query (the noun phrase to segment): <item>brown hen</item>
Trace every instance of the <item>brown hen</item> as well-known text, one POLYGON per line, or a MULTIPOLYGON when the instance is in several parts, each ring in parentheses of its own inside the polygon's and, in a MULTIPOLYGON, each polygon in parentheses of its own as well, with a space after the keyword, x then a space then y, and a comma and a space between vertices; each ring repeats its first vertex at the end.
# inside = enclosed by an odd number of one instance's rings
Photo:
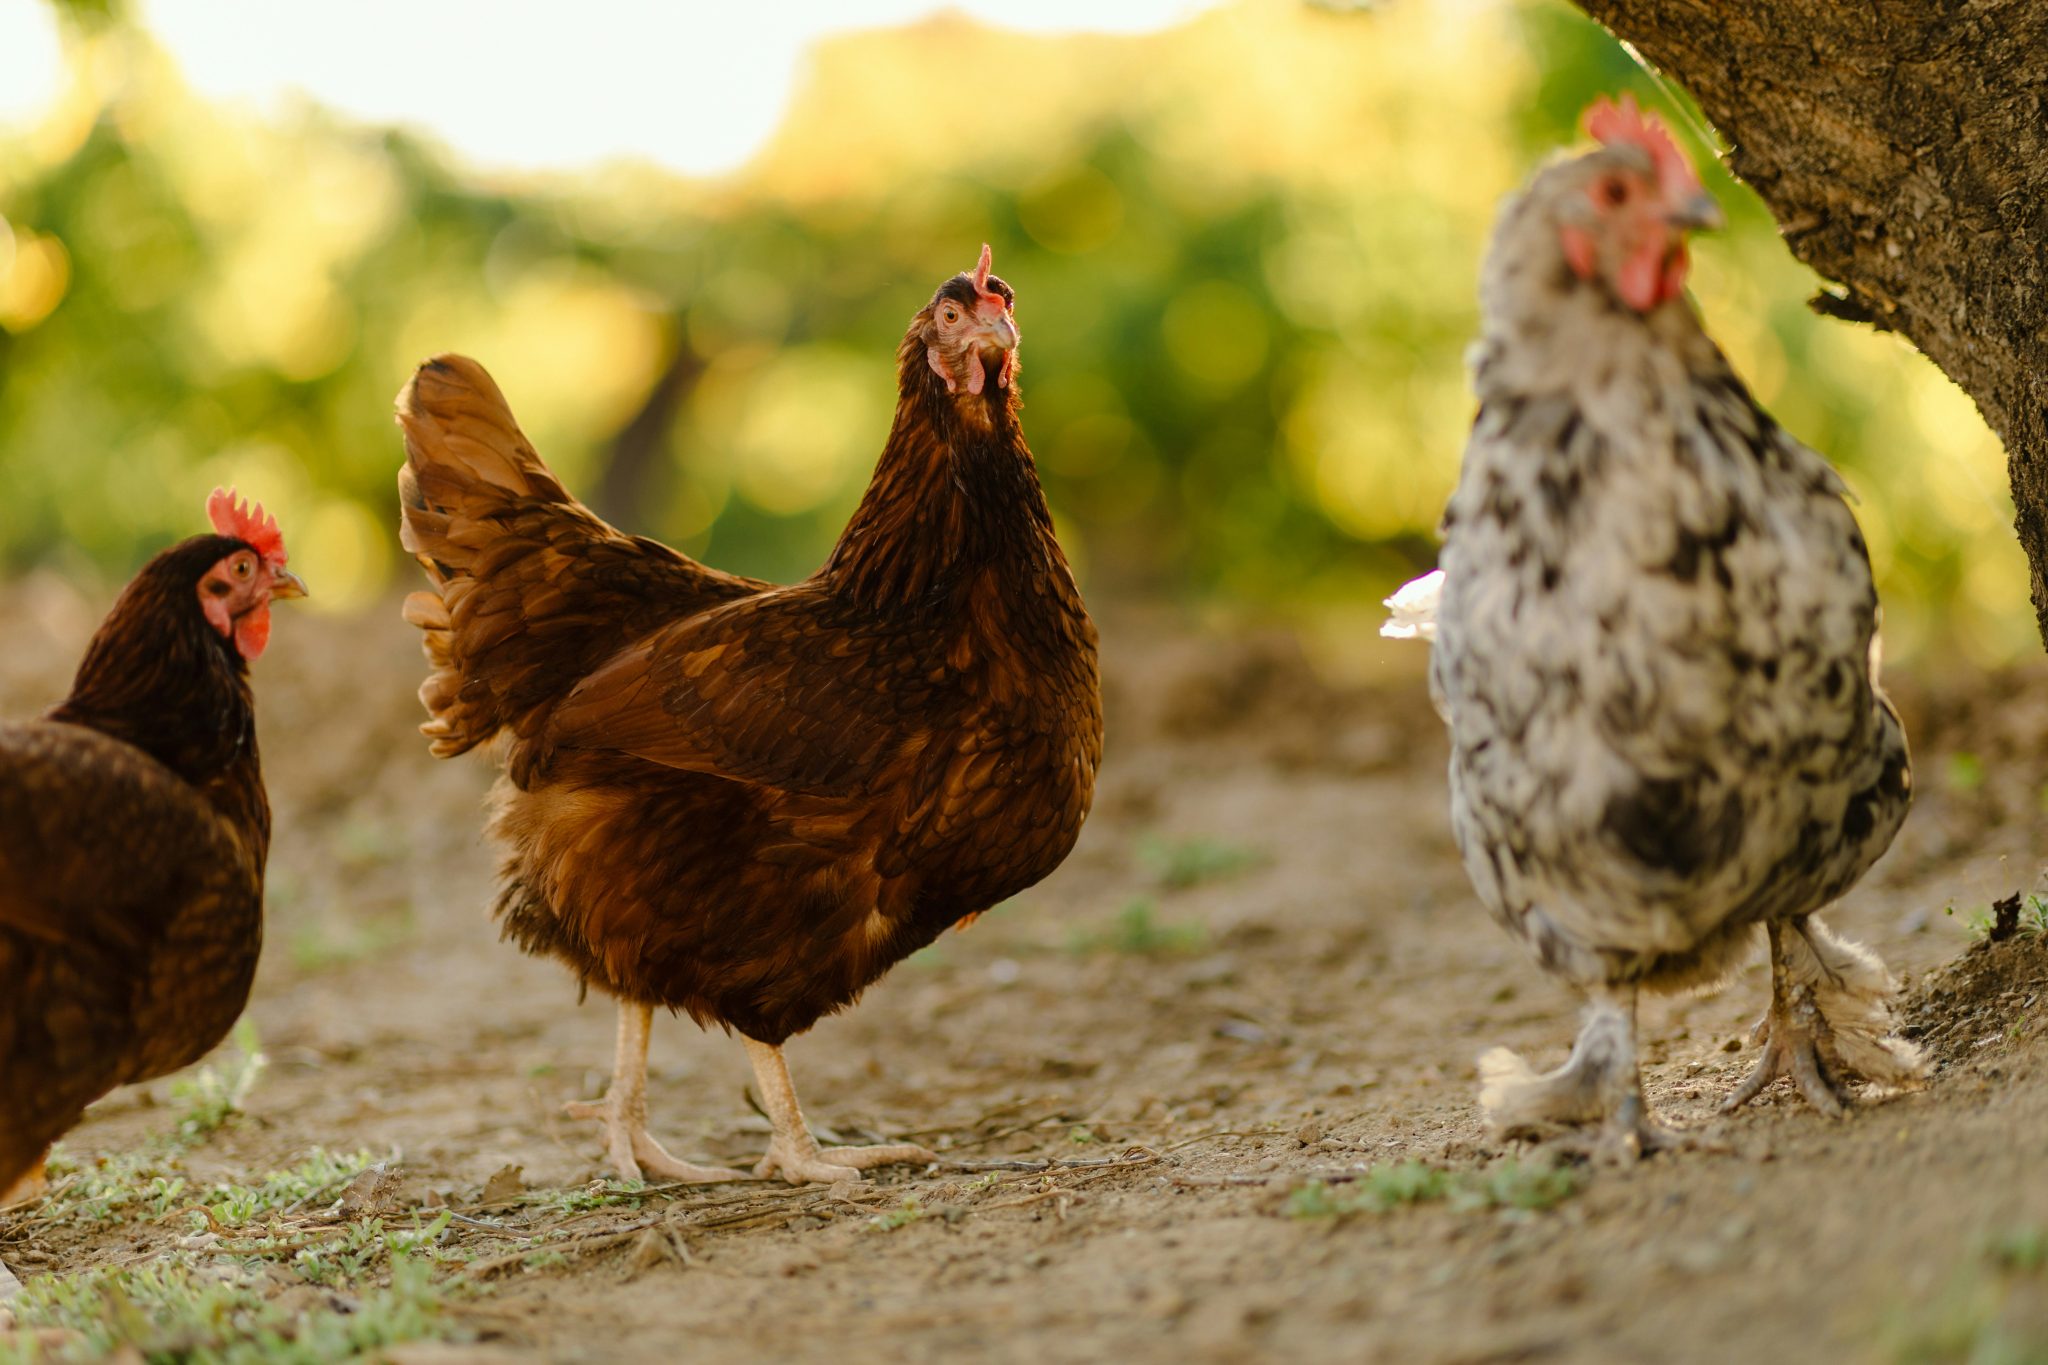
POLYGON ((398 400, 409 460, 400 475, 404 539, 436 587, 406 604, 434 669, 421 691, 435 754, 448 757, 497 738, 505 765, 491 830, 507 849, 496 913, 505 934, 529 952, 557 957, 620 1003, 617 1069, 606 1100, 571 1110, 606 1122, 610 1160, 623 1176, 715 1181, 739 1173, 675 1160, 645 1131, 645 1061, 651 1010, 660 1005, 743 1034, 775 1131, 755 1174, 830 1182, 886 1162, 930 1159, 914 1145, 820 1150, 805 1125, 780 1051, 783 1041, 850 1003, 903 956, 1051 873, 1073 846, 1089 806, 1102 743, 1095 632, 1059 544, 1019 423, 1013 291, 990 271, 986 247, 976 270, 950 279, 913 319, 899 351, 899 404, 868 492, 823 569, 787 588, 725 574, 599 520, 564 489, 522 436, 498 388, 475 361, 448 355, 424 364, 398 400))
POLYGON ((87 1105, 117 1086, 160 1076, 197 1060, 224 1037, 246 1003, 261 946, 261 900, 271 821, 258 758, 248 665, 268 643, 270 601, 304 595, 304 586, 289 570, 276 522, 218 490, 208 504, 218 534, 193 538, 155 557, 125 589, 89 646, 69 698, 37 722, 0 725, 0 1192, 32 1189, 48 1145, 76 1122, 87 1105))

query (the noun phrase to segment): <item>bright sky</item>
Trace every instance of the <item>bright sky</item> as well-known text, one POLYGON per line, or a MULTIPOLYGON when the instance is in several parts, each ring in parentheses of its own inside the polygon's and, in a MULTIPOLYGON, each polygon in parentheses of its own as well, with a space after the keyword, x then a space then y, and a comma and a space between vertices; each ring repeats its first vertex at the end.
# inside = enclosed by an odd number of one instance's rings
MULTIPOLYGON (((297 91, 364 120, 422 125, 476 162, 499 167, 569 167, 616 155, 641 155, 685 173, 717 173, 742 163, 772 131, 788 100, 808 43, 836 32, 906 23, 946 8, 1021 30, 1135 32, 1163 27, 1217 0, 684 0, 353 0, 330 4, 232 3, 227 0, 143 0, 142 19, 172 53, 193 85, 205 95, 273 107, 297 91)), ((32 117, 55 93, 61 78, 53 16, 41 0, 0 0, 0 123, 32 117)), ((1001 72, 963 73, 958 92, 966 114, 1001 86, 1001 72)))

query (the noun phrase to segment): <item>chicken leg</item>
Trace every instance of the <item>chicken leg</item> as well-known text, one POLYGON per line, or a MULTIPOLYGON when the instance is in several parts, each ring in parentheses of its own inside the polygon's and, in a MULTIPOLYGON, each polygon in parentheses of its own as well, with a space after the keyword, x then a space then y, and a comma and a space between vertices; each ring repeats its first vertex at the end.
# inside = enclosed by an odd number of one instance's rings
POLYGON ((47 1149, 36 1160, 33 1166, 12 1185, 0 1192, 0 1211, 39 1198, 47 1191, 48 1183, 46 1172, 47 1149))
POLYGON ((729 1168, 694 1165, 671 1156, 647 1131, 646 1086, 646 1063, 651 1027, 652 1006, 620 999, 619 1006, 614 1077, 602 1101, 579 1101, 566 1104, 564 1112, 573 1117, 601 1120, 606 1126, 608 1154, 613 1167, 623 1179, 636 1180, 649 1176, 675 1182, 702 1183, 749 1179, 743 1172, 729 1168))
POLYGON ((1636 987, 1626 984, 1596 989, 1570 1057, 1556 1070, 1538 1075, 1521 1057, 1504 1048, 1492 1048, 1479 1059, 1482 1107, 1491 1126, 1503 1135, 1542 1131, 1555 1125, 1601 1124, 1595 1135, 1571 1142, 1603 1158, 1629 1163, 1655 1151, 1690 1146, 1690 1137, 1659 1124, 1651 1117, 1642 1090, 1636 1043, 1636 987))
POLYGON ((1788 1077, 1803 1096, 1821 1113, 1838 1118, 1846 1114, 1849 1099, 1833 1076, 1827 1059, 1832 1052, 1832 1030, 1818 1002, 1813 984, 1794 980, 1785 956, 1782 938, 1785 930, 1777 921, 1766 923, 1772 971, 1772 1001, 1766 1019, 1751 1035, 1761 1035, 1762 1055, 1756 1067, 1721 1106, 1723 1113, 1742 1107, 1780 1076, 1788 1077))
POLYGON ((893 1163, 937 1161, 937 1154, 915 1143, 821 1148, 807 1127, 780 1047, 745 1038, 745 1042, 774 1132, 768 1151, 755 1168, 755 1176, 765 1179, 779 1172, 789 1184, 828 1183, 861 1178, 862 1170, 893 1163))

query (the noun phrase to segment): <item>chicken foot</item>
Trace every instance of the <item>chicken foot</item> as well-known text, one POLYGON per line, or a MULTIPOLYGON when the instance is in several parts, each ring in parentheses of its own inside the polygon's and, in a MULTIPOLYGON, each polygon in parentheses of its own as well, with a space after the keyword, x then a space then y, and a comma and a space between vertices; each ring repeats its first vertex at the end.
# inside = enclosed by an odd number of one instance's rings
POLYGON ((807 1127, 780 1047, 744 1038, 762 1093, 762 1100, 774 1130, 769 1149, 755 1168, 755 1176, 765 1179, 778 1173, 791 1184, 826 1183, 859 1179, 863 1170, 887 1164, 937 1161, 936 1153, 912 1143, 821 1148, 807 1127))
POLYGON ((1522 1058, 1505 1048, 1492 1048, 1478 1060, 1482 1085, 1480 1101, 1490 1126, 1503 1135, 1541 1133, 1557 1125, 1572 1128, 1598 1123, 1596 1131, 1562 1137, 1560 1145, 1603 1160, 1626 1164, 1658 1151, 1692 1146, 1692 1138, 1654 1121, 1643 1095, 1635 1039, 1636 989, 1631 985, 1596 990, 1570 1057, 1560 1068, 1539 1075, 1522 1058))
POLYGON ((1810 983, 1793 981, 1782 950, 1783 927, 1775 921, 1766 924, 1772 969, 1772 1002, 1765 1021, 1752 1033, 1764 1049, 1756 1067, 1720 1107, 1725 1114, 1745 1105, 1780 1076, 1790 1079, 1798 1091, 1820 1112, 1836 1119, 1846 1115, 1850 1099, 1832 1073, 1827 1059, 1832 1050, 1832 1032, 1810 983))
POLYGON ((620 999, 614 1076, 603 1100, 570 1102, 563 1111, 572 1117, 599 1120, 605 1123, 609 1161, 623 1179, 636 1180, 648 1176, 676 1182, 707 1183, 748 1179, 744 1172, 729 1168, 697 1165, 674 1158, 647 1132, 646 1065, 652 1014, 652 1006, 620 999))

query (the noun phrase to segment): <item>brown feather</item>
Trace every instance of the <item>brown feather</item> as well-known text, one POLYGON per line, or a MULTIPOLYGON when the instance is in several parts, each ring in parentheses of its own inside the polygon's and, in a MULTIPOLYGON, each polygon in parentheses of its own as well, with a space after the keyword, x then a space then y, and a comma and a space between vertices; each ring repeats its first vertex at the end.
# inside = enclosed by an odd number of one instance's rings
POLYGON ((603 523, 561 488, 525 441, 495 385, 474 361, 446 356, 426 364, 398 400, 409 460, 400 480, 406 545, 419 556, 441 604, 407 603, 434 670, 422 692, 436 754, 459 752, 508 729, 513 735, 491 829, 507 851, 497 912, 507 935, 623 998, 670 1006, 774 1044, 846 1004, 905 954, 1047 875, 1070 851, 1089 806, 1102 745, 1095 633, 1058 543, 1019 425, 1015 388, 952 396, 925 363, 931 307, 914 319, 899 356, 900 396, 894 424, 866 496, 823 570, 783 588, 725 575, 603 523))
POLYGON ((26 1172, 91 1101, 118 1085, 159 1076, 195 1061, 224 1037, 246 1002, 261 946, 261 896, 270 825, 243 660, 202 617, 196 593, 201 574, 244 542, 209 535, 161 554, 129 585, 91 643, 70 697, 42 721, 0 726, 0 1116, 0 1191, 26 1172))

